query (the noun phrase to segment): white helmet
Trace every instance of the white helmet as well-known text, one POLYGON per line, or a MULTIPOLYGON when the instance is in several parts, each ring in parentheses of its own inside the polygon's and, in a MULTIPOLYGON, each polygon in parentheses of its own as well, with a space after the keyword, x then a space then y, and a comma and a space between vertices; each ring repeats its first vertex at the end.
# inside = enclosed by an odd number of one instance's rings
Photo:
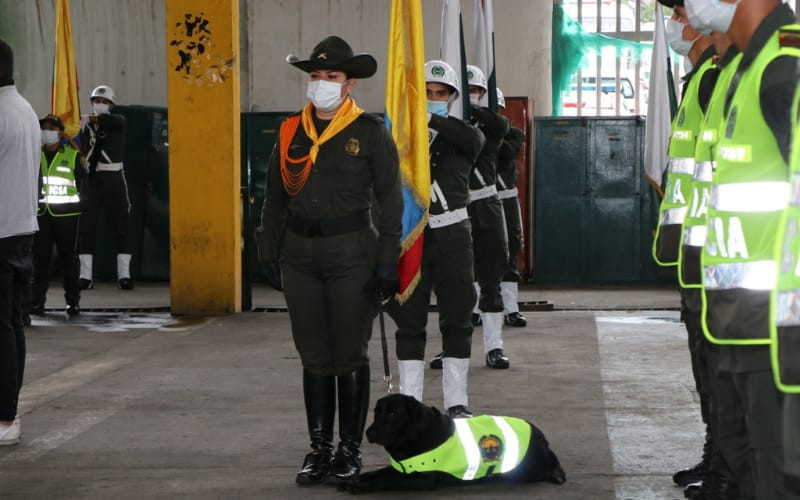
POLYGON ((116 100, 114 91, 108 86, 104 85, 100 85, 93 90, 91 94, 90 99, 97 97, 101 97, 109 100, 114 104, 116 104, 116 100))
POLYGON ((466 67, 467 71, 468 83, 469 86, 476 86, 482 89, 483 93, 489 90, 488 89, 486 78, 483 72, 479 67, 472 65, 467 65, 466 67))
POLYGON ((497 103, 499 108, 501 108, 505 109, 505 99, 503 94, 499 88, 496 88, 497 98, 497 103))
POLYGON ((451 95, 451 99, 457 98, 460 93, 459 90, 459 81, 455 71, 449 64, 441 60, 432 60, 425 63, 425 75, 426 83, 440 83, 448 86, 454 91, 451 95))

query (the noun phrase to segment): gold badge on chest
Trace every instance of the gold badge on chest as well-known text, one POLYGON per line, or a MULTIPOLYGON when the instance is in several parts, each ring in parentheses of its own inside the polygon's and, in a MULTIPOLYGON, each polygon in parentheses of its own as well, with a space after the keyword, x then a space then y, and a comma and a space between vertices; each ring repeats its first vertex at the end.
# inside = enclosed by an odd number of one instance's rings
POLYGON ((358 140, 354 138, 347 139, 345 146, 345 152, 353 156, 357 156, 360 150, 360 145, 358 140))

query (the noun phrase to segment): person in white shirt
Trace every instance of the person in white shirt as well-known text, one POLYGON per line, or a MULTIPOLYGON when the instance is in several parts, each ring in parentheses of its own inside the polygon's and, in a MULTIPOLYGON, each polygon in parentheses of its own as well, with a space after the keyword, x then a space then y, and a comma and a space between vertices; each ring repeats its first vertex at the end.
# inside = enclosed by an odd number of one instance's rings
POLYGON ((20 423, 17 414, 19 393, 22 383, 25 361, 25 341, 22 317, 22 296, 24 284, 30 280, 32 265, 31 249, 34 233, 38 230, 36 214, 41 135, 37 116, 30 104, 17 92, 13 78, 13 51, 7 43, 0 38, 0 446, 19 443, 20 423))

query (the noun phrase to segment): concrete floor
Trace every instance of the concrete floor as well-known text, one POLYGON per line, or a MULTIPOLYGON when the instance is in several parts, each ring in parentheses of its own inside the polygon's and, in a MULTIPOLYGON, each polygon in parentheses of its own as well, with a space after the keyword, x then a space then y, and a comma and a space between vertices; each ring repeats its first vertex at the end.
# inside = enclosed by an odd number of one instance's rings
MULTIPOLYGON (((21 445, 0 449, 0 498, 346 498, 329 486, 300 489, 293 480, 307 446, 298 357, 293 347, 286 312, 252 313, 210 318, 173 318, 163 312, 87 312, 91 309, 168 307, 169 295, 166 284, 139 284, 134 292, 121 292, 108 283, 85 293, 81 303, 87 311, 78 322, 66 322, 56 282, 47 298, 50 311, 27 330, 29 356, 21 413, 24 435, 21 445)), ((525 329, 506 329, 505 344, 513 366, 506 372, 484 368, 481 332, 476 328, 470 377, 470 406, 474 411, 529 418, 543 429, 568 474, 568 482, 562 486, 535 484, 515 487, 485 486, 420 494, 419 498, 466 498, 661 499, 682 498, 682 491, 670 483, 673 470, 696 463, 701 450, 702 427, 690 372, 685 332, 677 317, 678 293, 672 288, 567 290, 524 288, 521 301, 548 300, 556 307, 553 312, 526 312, 530 324, 525 329)), ((371 345, 373 402, 387 390, 382 375, 378 322, 371 345)), ((425 402, 441 407, 441 372, 427 371, 425 402)), ((254 289, 254 307, 279 308, 283 296, 262 286, 254 289)), ((364 443, 364 463, 367 470, 387 464, 383 449, 364 443)), ((433 331, 427 352, 431 355, 441 347, 433 331)), ((386 493, 381 498, 402 498, 406 495, 386 493)), ((436 325, 436 314, 432 312, 429 324, 436 325)))

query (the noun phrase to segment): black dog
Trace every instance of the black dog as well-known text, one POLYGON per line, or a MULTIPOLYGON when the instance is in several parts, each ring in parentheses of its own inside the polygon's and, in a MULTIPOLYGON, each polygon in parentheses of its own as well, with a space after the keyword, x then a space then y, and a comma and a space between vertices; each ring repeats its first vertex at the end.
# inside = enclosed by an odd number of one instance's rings
POLYGON ((498 480, 515 483, 546 481, 561 485, 567 479, 557 457, 550 449, 543 433, 533 424, 521 420, 487 416, 455 420, 441 413, 438 409, 424 405, 412 397, 398 394, 382 397, 376 404, 373 424, 365 431, 369 442, 383 445, 392 460, 392 466, 361 474, 358 478, 341 486, 352 493, 363 493, 384 490, 428 490, 443 486, 459 485, 498 480), (489 426, 500 423, 500 432, 484 434, 481 426, 488 422, 489 426), (516 435, 529 436, 525 442, 519 442, 516 435), (465 436, 472 436, 472 440, 464 440, 465 436), (519 452, 524 449, 524 454, 519 457, 519 452))

